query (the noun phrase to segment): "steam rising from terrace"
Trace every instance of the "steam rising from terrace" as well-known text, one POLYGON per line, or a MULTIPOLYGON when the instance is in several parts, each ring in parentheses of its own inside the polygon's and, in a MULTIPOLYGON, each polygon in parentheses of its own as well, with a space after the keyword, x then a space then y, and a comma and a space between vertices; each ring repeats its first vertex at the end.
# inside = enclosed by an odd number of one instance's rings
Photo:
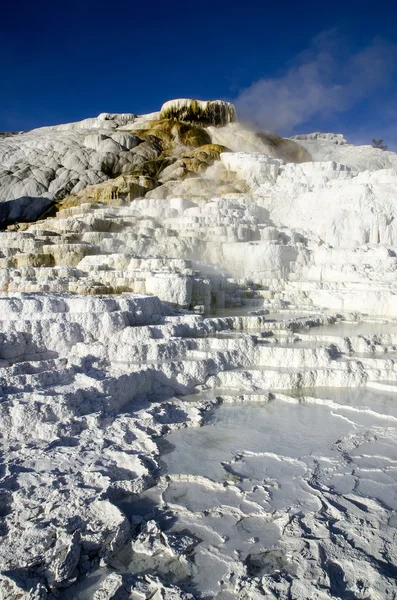
MULTIPOLYGON (((350 138, 360 138, 360 143, 370 143, 375 129, 385 140, 395 136, 395 97, 390 92, 389 87, 395 78, 396 70, 397 46, 384 40, 376 38, 357 51, 351 51, 348 43, 337 30, 328 30, 313 38, 306 50, 294 58, 289 67, 284 73, 276 77, 263 77, 241 90, 235 102, 240 117, 262 130, 269 130, 283 136, 289 136, 295 133, 302 133, 307 126, 309 131, 319 127, 330 127, 337 116, 343 113, 347 115, 364 102, 373 109, 369 111, 369 118, 361 126, 356 124, 356 130, 344 131, 350 138)), ((352 123, 357 121, 352 117, 352 123)))

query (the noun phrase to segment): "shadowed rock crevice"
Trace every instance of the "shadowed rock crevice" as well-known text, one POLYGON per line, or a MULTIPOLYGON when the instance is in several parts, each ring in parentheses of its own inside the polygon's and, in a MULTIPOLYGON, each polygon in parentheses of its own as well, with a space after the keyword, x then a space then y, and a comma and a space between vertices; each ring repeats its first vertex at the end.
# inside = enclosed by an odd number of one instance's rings
POLYGON ((0 203, 0 230, 4 230, 7 226, 19 221, 26 222, 33 222, 41 218, 50 209, 54 206, 55 201, 48 198, 35 198, 27 196, 0 203))

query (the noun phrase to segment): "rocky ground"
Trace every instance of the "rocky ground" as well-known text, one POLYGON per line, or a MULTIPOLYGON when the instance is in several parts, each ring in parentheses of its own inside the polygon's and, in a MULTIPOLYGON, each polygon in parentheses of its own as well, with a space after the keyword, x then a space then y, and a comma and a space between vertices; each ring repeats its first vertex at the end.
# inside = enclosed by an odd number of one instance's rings
POLYGON ((396 412, 394 398, 397 390, 396 219, 397 154, 368 147, 354 147, 337 134, 311 134, 287 140, 251 131, 237 121, 233 105, 181 100, 164 104, 160 112, 145 116, 104 114, 81 122, 1 137, 0 210, 0 332, 1 338, 0 595, 8 600, 182 598, 389 599, 396 598, 396 412))

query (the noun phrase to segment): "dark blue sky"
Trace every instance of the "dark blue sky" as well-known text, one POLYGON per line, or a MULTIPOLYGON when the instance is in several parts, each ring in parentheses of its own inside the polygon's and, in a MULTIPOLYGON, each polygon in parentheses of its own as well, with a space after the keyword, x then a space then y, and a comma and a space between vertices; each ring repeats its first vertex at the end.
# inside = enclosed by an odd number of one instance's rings
POLYGON ((365 142, 368 136, 383 136, 388 143, 397 145, 397 81, 394 69, 394 44, 397 40, 397 7, 393 1, 369 2, 352 0, 328 2, 274 2, 246 1, 155 2, 72 0, 61 2, 6 0, 0 19, 0 43, 2 66, 0 105, 0 130, 21 130, 45 125, 77 120, 103 112, 150 112, 158 109, 165 100, 177 97, 238 99, 237 104, 246 117, 250 117, 263 127, 272 128, 272 115, 277 113, 274 128, 286 135, 299 131, 326 130, 345 132, 356 140, 365 142), (389 56, 393 58, 378 81, 368 83, 372 72, 378 72, 389 56), (358 70, 359 75, 352 88, 351 79, 358 70), (245 90, 259 81, 250 93, 245 90), (279 98, 278 89, 285 89, 279 98), (330 56, 335 62, 329 67, 330 56))

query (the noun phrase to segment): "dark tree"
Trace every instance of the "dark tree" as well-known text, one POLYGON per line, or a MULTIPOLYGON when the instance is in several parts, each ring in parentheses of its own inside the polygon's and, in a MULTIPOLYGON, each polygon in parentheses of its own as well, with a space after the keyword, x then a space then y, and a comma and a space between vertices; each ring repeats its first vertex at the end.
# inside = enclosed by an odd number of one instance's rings
POLYGON ((383 139, 376 140, 374 137, 372 140, 372 144, 374 148, 380 149, 383 150, 387 150, 388 148, 388 146, 383 144, 383 139))

